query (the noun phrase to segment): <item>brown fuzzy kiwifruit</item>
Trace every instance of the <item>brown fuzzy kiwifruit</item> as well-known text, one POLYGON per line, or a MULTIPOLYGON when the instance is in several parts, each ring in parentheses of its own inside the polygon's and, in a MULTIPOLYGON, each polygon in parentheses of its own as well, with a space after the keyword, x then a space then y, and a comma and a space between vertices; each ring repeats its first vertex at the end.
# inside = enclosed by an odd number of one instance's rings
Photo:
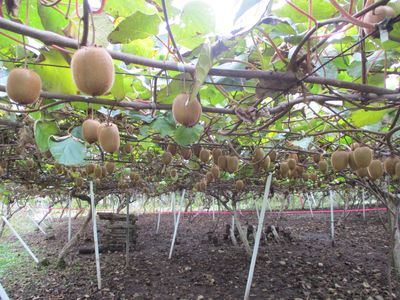
POLYGON ((91 174, 93 173, 95 169, 95 165, 93 163, 89 163, 91 164, 86 165, 86 172, 87 174, 91 174))
POLYGON ((400 177, 400 162, 398 162, 397 164, 396 162, 395 169, 395 175, 398 177, 400 177))
POLYGON ((122 149, 123 149, 123 153, 126 154, 127 154, 131 153, 133 149, 133 145, 129 144, 125 144, 122 149))
POLYGON ((265 157, 265 153, 264 153, 263 149, 260 148, 256 148, 253 153, 253 162, 257 162, 255 163, 261 162, 261 160, 265 157))
POLYGON ((298 155, 295 153, 289 153, 288 155, 288 159, 294 159, 297 163, 298 161, 298 155))
POLYGON ((5 173, 3 168, 0 166, 0 177, 4 175, 4 173, 5 173))
POLYGON ((261 166, 264 170, 268 170, 271 160, 270 162, 270 158, 267 154, 267 156, 265 156, 263 160, 260 163, 260 168, 261 166))
POLYGON ((289 170, 289 166, 287 162, 284 162, 280 163, 280 173, 282 177, 286 177, 288 175, 290 168, 289 170))
POLYGON ((101 178, 102 176, 102 167, 100 165, 96 165, 95 169, 94 170, 94 174, 96 178, 101 178))
POLYGON ((350 146, 352 151, 353 151, 360 147, 360 144, 356 142, 355 142, 350 145, 352 146, 350 146))
POLYGON ((221 155, 218 159, 218 167, 221 169, 219 170, 226 171, 227 169, 227 156, 223 155, 221 155))
POLYGON ((215 165, 210 169, 212 170, 210 170, 214 178, 214 179, 218 179, 220 176, 220 168, 216 165, 215 165))
POLYGON ((108 169, 104 166, 101 167, 102 171, 102 177, 106 177, 108 173, 107 170, 108 169))
POLYGON ((313 160, 315 163, 319 163, 321 159, 321 154, 320 153, 317 153, 313 154, 313 160))
POLYGON ((40 76, 34 71, 23 68, 16 68, 11 71, 8 76, 6 86, 6 90, 8 97, 19 104, 24 105, 32 104, 37 101, 40 96, 42 86, 42 82, 40 76))
POLYGON ((192 146, 192 150, 195 156, 199 158, 200 157, 200 153, 202 149, 202 146, 198 144, 196 144, 192 146))
POLYGON ((28 168, 33 168, 34 167, 34 163, 33 159, 27 159, 26 163, 28 168))
POLYGON ((167 151, 163 153, 162 158, 162 163, 165 165, 167 165, 171 163, 173 157, 171 153, 167 151))
POLYGON ((192 154, 192 150, 189 148, 183 147, 180 149, 180 153, 183 159, 184 158, 186 160, 190 159, 190 158, 192 154))
POLYGON ((357 170, 356 169, 356 173, 358 177, 363 178, 368 176, 368 168, 361 168, 357 170))
POLYGON ((190 96, 187 94, 179 94, 174 100, 172 106, 172 113, 174 118, 176 122, 182 125, 187 127, 191 127, 195 125, 199 122, 202 112, 202 107, 200 103, 197 99, 189 100, 190 96))
POLYGON ((239 167, 239 161, 238 157, 234 156, 227 156, 227 165, 226 169, 229 173, 233 173, 238 171, 239 167))
POLYGON ((381 161, 376 159, 377 160, 372 160, 369 166, 368 167, 368 172, 369 176, 373 181, 383 176, 384 170, 382 166, 382 162, 381 161))
POLYGON ((400 162, 400 159, 397 157, 389 157, 385 159, 384 164, 384 168, 387 174, 388 173, 390 175, 395 175, 395 167, 398 162, 400 162))
POLYGON ((318 164, 319 170, 322 172, 320 173, 326 174, 328 170, 328 163, 324 160, 320 160, 318 164))
POLYGON ((129 175, 130 178, 132 182, 136 182, 139 181, 140 177, 139 174, 133 171, 131 171, 129 175))
POLYGON ((171 169, 170 172, 170 176, 172 177, 176 177, 177 175, 177 171, 175 169, 171 169))
POLYGON ((204 148, 200 151, 199 157, 202 162, 207 163, 209 161, 210 157, 210 151, 204 148))
POLYGON ((289 167, 290 170, 294 170, 296 167, 296 160, 293 158, 289 158, 287 161, 287 163, 289 167))
POLYGON ((237 180, 235 183, 235 185, 236 189, 241 190, 243 189, 245 185, 244 184, 243 180, 237 180))
POLYGON ((207 183, 210 183, 214 178, 212 173, 211 172, 207 172, 206 175, 206 179, 207 183))
POLYGON ((174 156, 175 156, 178 150, 178 148, 176 144, 169 143, 167 147, 167 150, 165 150, 169 152, 174 156))
MULTIPOLYGON (((364 23, 369 23, 375 25, 381 22, 386 18, 391 18, 395 16, 395 12, 392 7, 385 5, 381 5, 370 11, 366 13, 363 19, 364 23)), ((364 32, 367 34, 374 32, 374 28, 363 28, 364 32)), ((378 33, 373 35, 374 37, 378 37, 379 35, 379 31, 378 33)))
POLYGON ((212 155, 214 164, 217 164, 218 162, 219 155, 220 157, 222 154, 222 150, 218 148, 214 148, 212 151, 212 155))
POLYGON ((331 156, 331 160, 332 166, 336 171, 340 171, 346 169, 348 165, 349 157, 348 152, 344 151, 342 151, 336 150, 338 151, 333 152, 331 156))
POLYGON ((308 181, 310 177, 308 173, 303 173, 303 179, 304 181, 308 181))
POLYGON ((304 170, 303 166, 299 165, 297 165, 295 171, 296 169, 296 171, 299 176, 300 177, 301 177, 304 171, 304 170))
POLYGON ((91 46, 89 47, 83 47, 76 51, 72 57, 71 64, 71 68, 74 81, 79 90, 84 93, 93 96, 103 95, 109 91, 113 86, 115 73, 112 58, 105 48, 91 46))
POLYGON ((349 161, 348 161, 350 168, 354 171, 358 170, 359 168, 356 163, 355 160, 354 151, 352 151, 348 153, 349 157, 349 161))
POLYGON ((83 186, 84 180, 80 177, 75 177, 74 182, 76 187, 81 187, 83 186))
POLYGON ((275 150, 271 150, 269 153, 269 155, 271 162, 275 162, 277 155, 275 150))
POLYGON ((104 151, 111 153, 117 152, 119 150, 120 144, 120 139, 118 127, 115 124, 111 123, 103 123, 99 126, 98 131, 98 138, 100 145, 104 151))
POLYGON ((101 184, 101 179, 97 178, 95 180, 95 185, 98 186, 101 184))
POLYGON ((98 129, 100 125, 100 122, 94 119, 86 119, 82 124, 82 135, 85 141, 89 142, 87 143, 92 143, 97 142, 98 138, 98 129))
POLYGON ((105 167, 107 171, 108 174, 112 174, 115 170, 115 163, 113 162, 106 162, 105 167))
POLYGON ((369 166, 372 160, 372 151, 370 148, 366 147, 358 147, 354 152, 354 159, 356 164, 358 168, 364 168, 369 166))

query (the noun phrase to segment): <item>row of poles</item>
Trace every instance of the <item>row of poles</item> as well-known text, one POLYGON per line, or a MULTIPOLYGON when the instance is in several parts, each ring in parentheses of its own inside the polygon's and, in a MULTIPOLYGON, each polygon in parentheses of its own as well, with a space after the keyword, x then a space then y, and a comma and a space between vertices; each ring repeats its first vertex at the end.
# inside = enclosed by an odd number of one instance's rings
MULTIPOLYGON (((262 233, 264 226, 264 222, 267 206, 271 209, 268 201, 270 188, 272 180, 272 174, 270 174, 267 179, 260 212, 256 203, 256 210, 258 219, 258 223, 250 266, 249 269, 246 287, 244 296, 244 300, 248 300, 250 296, 250 292, 260 243, 262 233)), ((98 289, 102 288, 101 272, 100 261, 99 244, 97 228, 96 215, 97 215, 93 187, 93 182, 90 182, 90 192, 93 233, 93 237, 95 249, 96 274, 97 276, 98 289)), ((180 223, 181 212, 184 208, 185 190, 183 190, 181 194, 178 212, 176 214, 176 204, 175 193, 171 193, 171 203, 173 214, 173 221, 174 229, 169 254, 169 259, 173 258, 172 257, 175 243, 178 231, 179 221, 180 223)), ((2 219, 14 235, 36 263, 39 263, 39 259, 35 255, 10 223, 4 215, 2 219)), ((334 192, 330 190, 330 195, 331 237, 333 243, 335 233, 334 220, 334 192)), ((72 215, 71 217, 72 206, 71 200, 69 197, 68 204, 69 211, 68 216, 68 241, 70 241, 72 236, 72 215)), ((133 200, 133 195, 126 200, 126 214, 127 230, 129 230, 129 224, 130 204, 133 200)), ((313 216, 311 200, 315 203, 314 195, 311 192, 310 195, 304 194, 305 198, 308 199, 311 216, 313 216)), ((127 232, 126 251, 126 266, 129 266, 129 232, 127 232)), ((5 291, 0 282, 0 299, 5 300, 10 300, 5 291)), ((159 233, 161 218, 161 206, 160 204, 157 221, 156 233, 159 233)), ((29 218, 42 233, 46 234, 44 229, 30 216, 29 218)), ((363 190, 363 216, 365 220, 365 195, 363 190)), ((232 217, 232 231, 234 226, 234 217, 232 217)), ((213 209, 213 220, 215 218, 213 209)), ((32 208, 28 208, 33 212, 32 208)))

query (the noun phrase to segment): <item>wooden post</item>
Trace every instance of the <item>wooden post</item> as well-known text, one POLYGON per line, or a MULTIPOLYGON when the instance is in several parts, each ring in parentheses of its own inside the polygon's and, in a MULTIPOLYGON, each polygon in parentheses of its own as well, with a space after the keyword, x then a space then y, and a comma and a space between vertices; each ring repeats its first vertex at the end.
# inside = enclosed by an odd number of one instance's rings
POLYGON ((17 238, 25 249, 30 255, 36 263, 39 263, 39 261, 38 259, 33 253, 29 247, 22 239, 15 229, 13 227, 8 221, 6 217, 4 216, 2 216, 2 218, 5 223, 10 229, 12 232, 17 238))
POLYGON ((264 224, 264 220, 270 189, 271 184, 272 180, 272 172, 268 177, 266 184, 264 193, 264 197, 258 224, 253 252, 247 281, 245 293, 244 298, 244 300, 248 300, 250 295, 250 291, 252 283, 256 261, 258 253, 260 240, 262 231, 264 224))
POLYGON ((331 237, 333 243, 334 241, 334 220, 333 203, 334 202, 333 195, 333 191, 331 190, 329 191, 330 197, 330 207, 331 223, 331 237))
POLYGON ((181 211, 184 206, 183 207, 183 202, 185 194, 185 190, 183 190, 182 193, 180 201, 180 209, 178 213, 177 219, 175 224, 173 237, 170 249, 169 255, 169 259, 171 259, 175 243, 178 227, 181 214, 181 211))
POLYGON ((93 232, 95 248, 95 252, 96 268, 97 273, 98 289, 100 290, 102 287, 101 279, 100 258, 99 252, 98 237, 97 229, 96 214, 96 208, 94 196, 93 185, 93 181, 90 181, 90 194, 91 202, 92 216, 93 232))
POLYGON ((69 211, 68 216, 68 243, 71 239, 72 235, 72 210, 71 212, 72 206, 72 201, 71 197, 72 199, 71 195, 68 200, 68 207, 69 211))
POLYGON ((2 286, 0 282, 0 299, 3 300, 10 300, 6 292, 2 286))

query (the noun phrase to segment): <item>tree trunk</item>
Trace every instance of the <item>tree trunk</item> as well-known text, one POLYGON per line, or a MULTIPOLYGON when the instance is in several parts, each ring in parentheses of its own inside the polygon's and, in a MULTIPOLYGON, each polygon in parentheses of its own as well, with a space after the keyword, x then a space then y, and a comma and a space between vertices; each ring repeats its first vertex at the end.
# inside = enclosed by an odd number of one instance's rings
POLYGON ((58 256, 57 266, 61 267, 65 267, 65 258, 71 249, 73 247, 78 244, 79 241, 82 236, 85 232, 92 218, 92 211, 90 206, 89 212, 84 222, 79 230, 72 238, 63 248, 60 252, 58 256))
POLYGON ((248 242, 247 237, 243 229, 239 220, 238 219, 235 210, 234 215, 235 223, 239 233, 239 236, 245 248, 247 256, 250 258, 252 257, 252 252, 248 242))

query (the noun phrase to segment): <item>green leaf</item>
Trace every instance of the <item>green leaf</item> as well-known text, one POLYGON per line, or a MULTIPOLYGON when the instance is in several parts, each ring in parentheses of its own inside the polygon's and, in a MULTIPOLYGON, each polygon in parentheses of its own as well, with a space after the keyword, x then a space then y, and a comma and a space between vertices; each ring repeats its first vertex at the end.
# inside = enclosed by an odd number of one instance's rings
POLYGON ((84 139, 82 133, 82 126, 78 126, 78 127, 73 128, 71 132, 71 135, 74 137, 83 141, 84 139))
POLYGON ((147 1, 129 0, 123 0, 125 1, 117 0, 106 0, 105 12, 111 14, 114 18, 122 17, 126 17, 137 11, 141 11, 141 12, 149 14, 153 14, 157 12, 156 6, 150 5, 147 1))
POLYGON ((199 139, 202 132, 203 132, 203 127, 198 124, 193 127, 187 128, 189 127, 182 126, 178 127, 178 128, 174 133, 174 137, 176 142, 180 145, 187 145, 191 144, 195 142, 199 139))
POLYGON ((212 56, 210 43, 208 41, 203 44, 203 45, 202 49, 200 53, 198 61, 196 65, 195 78, 195 80, 192 91, 190 95, 190 101, 196 101, 196 97, 201 86, 205 80, 208 74, 208 73, 212 66, 212 56))
POLYGON ((86 149, 85 144, 72 136, 70 136, 59 138, 51 136, 48 141, 49 147, 52 155, 58 163, 63 164, 68 166, 75 165, 82 165, 86 156, 86 149))
POLYGON ((160 116, 162 117, 158 117, 151 125, 152 126, 150 127, 159 132, 162 137, 169 136, 167 135, 171 136, 174 132, 176 128, 175 121, 173 124, 167 117, 163 116, 160 116))
POLYGON ((55 122, 49 121, 38 120, 37 122, 36 120, 34 127, 34 131, 35 141, 41 153, 42 152, 46 152, 49 148, 48 141, 50 136, 58 134, 59 130, 58 126, 55 122))
POLYGON ((45 30, 51 31, 60 34, 64 34, 63 32, 63 28, 68 25, 68 20, 58 11, 52 8, 53 7, 49 7, 42 5, 38 5, 38 14, 40 18, 42 24, 45 30))
POLYGON ((128 43, 134 40, 139 39, 144 39, 153 35, 157 35, 159 27, 161 21, 158 15, 154 14, 152 15, 148 15, 138 11, 127 18, 120 23, 108 37, 109 41, 114 44, 121 43, 128 43))
POLYGON ((375 124, 376 123, 382 119, 385 114, 389 112, 389 110, 385 109, 387 110, 375 111, 358 110, 354 112, 353 112, 351 116, 351 121, 354 126, 361 127, 367 125, 375 124))

